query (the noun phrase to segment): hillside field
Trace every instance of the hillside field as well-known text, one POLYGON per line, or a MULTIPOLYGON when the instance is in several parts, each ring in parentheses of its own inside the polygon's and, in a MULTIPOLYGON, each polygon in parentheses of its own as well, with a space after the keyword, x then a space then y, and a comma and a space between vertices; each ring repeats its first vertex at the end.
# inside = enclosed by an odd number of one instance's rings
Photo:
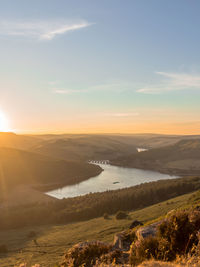
POLYGON ((171 210, 179 208, 188 207, 199 202, 200 196, 200 192, 199 191, 192 193, 183 195, 155 205, 129 213, 129 218, 122 220, 116 220, 114 215, 108 219, 98 218, 83 222, 67 224, 65 225, 52 225, 33 227, 29 227, 16 230, 9 230, 5 232, 0 232, 0 236, 1 244, 5 244, 10 251, 6 254, 0 254, 0 267, 10 267, 25 262, 32 264, 39 263, 43 266, 48 267, 53 267, 62 260, 65 251, 76 243, 88 240, 99 240, 107 242, 112 242, 114 234, 128 228, 132 221, 136 219, 144 223, 148 223, 164 215, 171 210), (36 241, 38 245, 34 243, 33 238, 28 238, 28 234, 32 231, 37 233, 36 241))

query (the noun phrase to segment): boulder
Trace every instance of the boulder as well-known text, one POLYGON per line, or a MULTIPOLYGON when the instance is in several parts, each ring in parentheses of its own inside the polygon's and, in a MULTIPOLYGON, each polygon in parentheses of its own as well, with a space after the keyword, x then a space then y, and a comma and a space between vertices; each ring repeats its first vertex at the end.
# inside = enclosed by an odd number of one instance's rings
POLYGON ((115 234, 113 244, 114 249, 118 249, 126 251, 129 250, 130 246, 130 242, 127 240, 126 235, 126 231, 125 231, 115 234))
POLYGON ((149 236, 154 236, 156 235, 158 224, 159 226, 162 222, 163 221, 159 221, 144 227, 140 227, 136 232, 136 235, 138 239, 139 240, 143 239, 149 236))

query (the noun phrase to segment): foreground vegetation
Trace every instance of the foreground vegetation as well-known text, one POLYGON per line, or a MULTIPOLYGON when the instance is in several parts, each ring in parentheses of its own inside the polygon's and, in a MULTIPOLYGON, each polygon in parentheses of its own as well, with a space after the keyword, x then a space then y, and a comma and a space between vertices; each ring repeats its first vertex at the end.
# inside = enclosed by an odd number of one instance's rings
MULTIPOLYGON (((85 266, 90 267, 95 266, 99 266, 99 264, 112 264, 113 262, 116 264, 126 264, 128 263, 132 266, 136 266, 146 260, 174 261, 178 258, 188 258, 188 254, 191 258, 195 257, 196 259, 200 257, 200 207, 196 207, 188 210, 181 210, 173 211, 162 220, 158 222, 157 226, 154 233, 150 233, 146 236, 139 235, 140 228, 138 229, 129 230, 122 233, 128 242, 129 239, 130 243, 127 249, 123 248, 117 250, 114 246, 100 242, 89 242, 75 245, 66 253, 64 261, 61 265, 63 267, 71 266, 72 267, 85 266)), ((144 229, 150 229, 151 225, 144 229)), ((199 265, 200 261, 196 263, 199 265)))
POLYGON ((61 262, 66 250, 73 246, 74 244, 85 241, 99 240, 103 242, 112 242, 115 233, 120 232, 123 230, 128 229, 133 219, 134 220, 138 220, 144 223, 150 222, 160 217, 162 217, 172 209, 182 208, 197 204, 200 200, 200 192, 196 192, 174 198, 164 202, 142 209, 129 213, 129 215, 126 219, 120 220, 116 220, 115 216, 109 216, 109 220, 102 217, 83 222, 74 223, 63 225, 55 225, 35 226, 18 229, 9 230, 0 232, 0 236, 1 244, 7 245, 8 253, 4 254, 0 254, 0 266, 3 267, 18 265, 23 262, 27 262, 28 266, 39 263, 43 266, 54 267, 56 264, 61 262), (29 233, 33 231, 36 233, 36 237, 29 237, 29 233), (37 242, 37 246, 34 242, 35 238, 37 242))
POLYGON ((200 189, 200 177, 190 177, 186 178, 182 178, 166 180, 162 180, 143 184, 124 189, 116 190, 100 193, 95 193, 73 198, 69 198, 47 203, 39 203, 23 205, 15 207, 6 207, 1 209, 1 214, 0 229, 5 229, 16 228, 34 225, 39 225, 53 223, 67 223, 86 220, 102 216, 106 213, 109 214, 113 214, 120 210, 125 211, 136 210, 174 197, 200 189))

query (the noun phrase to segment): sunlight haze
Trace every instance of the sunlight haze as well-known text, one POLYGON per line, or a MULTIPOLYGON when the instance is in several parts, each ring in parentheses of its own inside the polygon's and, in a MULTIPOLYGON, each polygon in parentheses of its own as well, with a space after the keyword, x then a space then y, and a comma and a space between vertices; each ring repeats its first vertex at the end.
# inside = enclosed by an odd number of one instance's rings
POLYGON ((0 39, 1 43, 0 54, 1 61, 0 84, 0 105, 12 123, 12 128, 19 133, 68 132, 73 133, 103 133, 138 133, 142 132, 195 134, 199 129, 200 121, 199 117, 200 111, 199 99, 200 95, 200 69, 198 24, 200 20, 199 13, 200 3, 196 1, 191 2, 184 0, 164 1, 154 0, 150 1, 138 0, 131 0, 124 2, 118 0, 104 1, 70 1, 62 0, 58 3, 53 0, 7 1, 1 1, 0 18, 0 39))

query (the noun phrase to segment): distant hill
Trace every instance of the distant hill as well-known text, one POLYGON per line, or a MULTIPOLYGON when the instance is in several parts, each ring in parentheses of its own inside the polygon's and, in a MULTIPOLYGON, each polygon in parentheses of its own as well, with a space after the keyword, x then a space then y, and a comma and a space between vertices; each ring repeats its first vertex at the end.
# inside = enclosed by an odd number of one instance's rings
POLYGON ((136 145, 126 138, 119 138, 111 136, 88 135, 82 136, 76 136, 76 135, 68 137, 67 135, 61 135, 61 136, 44 141, 40 144, 33 147, 32 151, 43 154, 47 155, 51 155, 55 157, 64 159, 73 160, 78 160, 101 159, 112 159, 119 156, 124 155, 135 153, 137 152, 136 145))
POLYGON ((137 152, 137 148, 148 148, 146 149, 157 148, 172 145, 183 139, 200 139, 200 136, 196 135, 188 136, 168 135, 152 134, 56 134, 34 135, 20 135, 12 133, 0 133, 0 147, 7 147, 20 149, 42 154, 45 155, 66 160, 77 160, 86 161, 90 159, 107 159, 112 160, 119 157, 128 156, 137 152))
POLYGON ((151 149, 147 151, 134 154, 124 157, 120 157, 112 161, 112 164, 121 166, 141 168, 144 169, 150 169, 168 173, 187 174, 200 174, 200 139, 191 140, 182 140, 173 145, 168 146, 154 149, 151 149))
POLYGON ((67 185, 70 184, 74 184, 89 178, 98 174, 101 172, 101 168, 98 166, 81 162, 78 162, 59 160, 39 154, 11 148, 0 148, 0 192, 8 192, 14 187, 18 185, 54 185, 54 187, 58 187, 63 184, 67 185))
POLYGON ((32 151, 34 152, 41 153, 47 155, 53 155, 54 157, 72 160, 104 159, 112 160, 118 157, 127 156, 132 154, 137 153, 137 148, 157 148, 166 146, 173 145, 184 138, 187 139, 195 139, 200 138, 200 136, 183 136, 169 135, 147 134, 134 134, 130 135, 116 134, 104 134, 100 135, 90 134, 63 134, 59 135, 44 135, 34 136, 42 140, 40 143, 33 146, 32 151))

